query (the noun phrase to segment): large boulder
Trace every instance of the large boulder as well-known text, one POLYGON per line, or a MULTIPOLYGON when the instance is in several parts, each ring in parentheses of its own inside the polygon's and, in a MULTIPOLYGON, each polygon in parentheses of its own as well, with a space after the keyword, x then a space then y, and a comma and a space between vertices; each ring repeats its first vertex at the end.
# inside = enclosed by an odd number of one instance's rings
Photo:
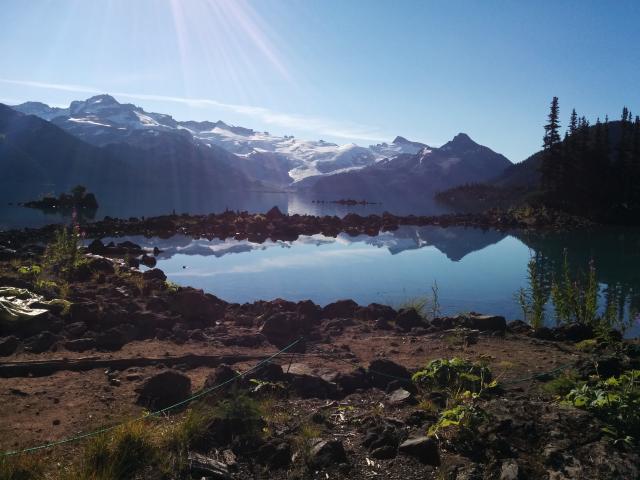
POLYGON ((162 270, 157 268, 153 268, 144 272, 142 276, 145 282, 155 281, 159 281, 163 282, 167 279, 166 275, 162 270))
POLYGON ((334 377, 334 381, 338 386, 343 395, 349 395, 360 389, 365 389, 369 387, 369 382, 366 370, 364 368, 360 367, 348 373, 339 373, 334 377))
POLYGON ((346 300, 339 300, 335 302, 331 303, 327 305, 323 308, 323 316, 328 319, 339 318, 350 318, 354 317, 356 311, 359 307, 355 301, 350 299, 346 300))
POLYGON ((406 368, 388 359, 376 359, 371 362, 368 369, 368 377, 371 385, 384 391, 391 382, 399 382, 403 385, 410 385, 411 374, 406 368))
MULTIPOLYGON (((281 349, 291 344, 309 332, 312 325, 308 322, 304 321, 297 313, 289 312, 278 312, 267 317, 258 332, 265 336, 270 343, 281 349)), ((303 340, 289 350, 291 352, 305 352, 304 341, 303 340)))
POLYGON ((339 464, 347 462, 347 456, 342 443, 340 440, 327 440, 317 439, 310 449, 309 460, 310 464, 316 468, 322 468, 335 466, 339 464))
POLYGON ((359 308, 356 313, 358 318, 369 321, 375 321, 381 318, 387 321, 391 321, 397 316, 397 312, 391 307, 386 305, 376 303, 372 303, 367 306, 359 308))
POLYGON ((335 399, 339 397, 336 384, 327 381, 320 377, 303 374, 290 374, 285 374, 285 378, 288 382, 291 390, 301 397, 306 398, 335 399))
POLYGON ((191 393, 191 381, 189 377, 181 373, 171 370, 167 370, 149 378, 137 389, 138 395, 136 403, 154 410, 166 408, 182 401, 189 397, 191 393))
POLYGON ((25 351, 28 351, 34 353, 40 353, 44 352, 48 350, 58 341, 59 337, 48 331, 44 331, 28 339, 24 344, 25 351))
POLYGON ((395 319, 395 323, 397 327, 404 331, 410 331, 412 328, 424 326, 427 324, 423 318, 415 308, 408 308, 406 309, 401 309, 395 319))
POLYGON ((483 315, 472 312, 468 314, 458 316, 456 323, 460 326, 475 329, 482 331, 505 331, 507 327, 506 321, 503 316, 493 315, 483 315))
POLYGON ((400 452, 417 458, 421 462, 428 465, 436 466, 440 466, 440 458, 437 443, 432 437, 421 436, 419 437, 411 438, 402 443, 398 448, 400 452))
POLYGON ((122 324, 98 333, 95 339, 95 345, 98 349, 110 351, 115 351, 120 349, 135 338, 136 330, 134 326, 129 324, 122 324))
POLYGON ((181 315, 188 323, 197 323, 203 326, 213 325, 218 320, 223 318, 225 314, 226 304, 227 303, 210 294, 205 294, 202 290, 198 290, 189 288, 184 288, 175 293, 171 299, 170 308, 181 315))
POLYGON ((14 336, 9 336, 0 338, 0 356, 8 356, 13 354, 16 350, 19 344, 18 338, 14 336))

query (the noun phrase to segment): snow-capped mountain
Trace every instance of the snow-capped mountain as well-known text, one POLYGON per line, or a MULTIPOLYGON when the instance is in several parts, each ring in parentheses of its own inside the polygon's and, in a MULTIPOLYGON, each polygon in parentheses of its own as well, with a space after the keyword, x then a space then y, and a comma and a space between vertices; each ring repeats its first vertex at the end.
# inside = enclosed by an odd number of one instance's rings
POLYGON ((51 122, 80 139, 97 146, 124 142, 144 149, 150 142, 157 142, 157 137, 178 136, 189 139, 200 146, 221 148, 235 155, 232 165, 251 179, 281 187, 290 185, 311 176, 320 176, 356 170, 402 154, 414 154, 427 146, 398 136, 393 142, 363 147, 353 144, 339 145, 321 140, 315 141, 300 140, 290 136, 280 137, 242 127, 232 126, 220 121, 177 121, 169 115, 149 112, 130 103, 120 103, 110 95, 98 95, 83 101, 73 101, 68 108, 51 107, 39 102, 28 102, 12 107, 20 112, 37 116, 51 122))
POLYGON ((441 147, 424 147, 414 154, 403 153, 377 162, 356 171, 336 173, 329 178, 323 177, 305 179, 299 186, 322 196, 329 195, 341 197, 364 198, 375 201, 389 194, 411 196, 422 194, 430 197, 439 190, 466 183, 483 181, 496 177, 512 164, 506 157, 474 142, 467 134, 460 133, 441 147))

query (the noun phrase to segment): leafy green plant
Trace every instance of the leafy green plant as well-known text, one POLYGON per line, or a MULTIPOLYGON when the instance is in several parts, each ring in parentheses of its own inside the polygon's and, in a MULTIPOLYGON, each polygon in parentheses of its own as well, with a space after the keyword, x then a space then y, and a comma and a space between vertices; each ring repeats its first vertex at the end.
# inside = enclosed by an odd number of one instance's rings
POLYGON ((462 392, 467 391, 478 394, 485 390, 497 387, 497 382, 492 380, 492 375, 489 368, 478 363, 473 363, 456 357, 451 359, 437 359, 430 361, 424 369, 417 372, 412 376, 412 381, 419 386, 423 388, 438 388, 447 389, 454 392, 462 392))
POLYGON ((589 411, 602 420, 607 426, 604 430, 605 434, 622 440, 628 443, 632 443, 638 439, 640 434, 640 370, 630 370, 617 377, 611 377, 605 380, 599 380, 594 383, 586 383, 571 390, 565 397, 565 401, 575 407, 589 411))
POLYGON ((474 431, 486 417, 486 412, 479 407, 473 404, 460 404, 448 409, 442 411, 437 422, 429 428, 428 435, 437 436, 438 432, 451 427, 462 428, 474 431))
POLYGON ((576 372, 572 370, 564 371, 554 378, 544 384, 543 389, 551 394, 564 397, 578 385, 580 380, 576 372))

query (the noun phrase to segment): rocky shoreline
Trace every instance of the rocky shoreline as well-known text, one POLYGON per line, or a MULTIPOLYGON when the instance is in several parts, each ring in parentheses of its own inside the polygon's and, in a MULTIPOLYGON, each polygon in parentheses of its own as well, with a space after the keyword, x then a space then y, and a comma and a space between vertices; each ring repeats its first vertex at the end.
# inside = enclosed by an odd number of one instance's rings
MULTIPOLYGON (((339 478, 437 479, 516 479, 638 478, 640 461, 634 439, 620 442, 602 416, 566 404, 566 386, 588 385, 596 379, 620 378, 640 368, 640 349, 635 341, 623 341, 617 331, 602 332, 582 323, 534 330, 524 322, 474 312, 447 317, 427 318, 414 308, 396 309, 377 303, 363 306, 347 299, 321 306, 309 301, 293 302, 281 299, 242 304, 230 303, 197 289, 171 285, 162 271, 153 267, 155 257, 129 241, 107 246, 97 240, 82 251, 82 261, 65 279, 64 302, 44 303, 61 295, 60 284, 40 282, 24 264, 40 262, 41 253, 26 240, 10 258, 0 259, 0 286, 24 288, 42 295, 46 313, 15 321, 0 321, 0 400, 6 409, 0 423, 2 450, 17 449, 63 438, 140 415, 143 411, 162 409, 207 389, 216 389, 207 397, 145 422, 151 455, 138 458, 135 478, 300 479, 339 478), (186 443, 163 443, 169 429, 177 429, 186 443), (259 362, 293 343, 293 347, 266 365, 259 362), (137 267, 141 262, 151 268, 142 273, 137 267)), ((172 216, 159 219, 97 222, 86 229, 97 237, 118 233, 220 235, 221 216, 172 216)), ((72 445, 72 454, 51 448, 38 456, 50 478, 89 478, 77 470, 96 443, 72 445)), ((266 224, 269 235, 279 235, 292 219, 272 210, 266 217, 224 213, 241 236, 251 229, 242 226, 266 224)), ((325 229, 327 223, 307 223, 300 216, 293 225, 325 229)), ((103 440, 118 452, 118 435, 103 440)), ((374 220, 392 228, 395 223, 385 216, 374 220)), ((356 227, 380 225, 349 221, 356 227)))
MULTIPOLYGON (((382 231, 394 231, 401 225, 423 226, 432 225, 444 227, 459 226, 488 229, 508 230, 523 229, 567 229, 591 227, 591 223, 581 218, 569 216, 560 212, 543 209, 528 209, 496 210, 475 214, 454 214, 435 216, 400 216, 387 213, 366 216, 350 213, 342 218, 335 216, 285 215, 276 206, 264 214, 229 211, 217 214, 199 215, 166 215, 157 217, 120 219, 105 217, 102 221, 88 222, 81 225, 82 234, 88 238, 99 238, 132 235, 156 236, 166 238, 179 234, 197 238, 233 238, 261 243, 269 239, 273 240, 292 241, 303 235, 321 234, 334 237, 343 232, 353 236, 362 235, 376 236, 382 231)), ((56 225, 49 225, 42 228, 4 231, 0 231, 0 258, 10 256, 12 251, 26 245, 46 242, 52 238, 60 227, 56 225)))

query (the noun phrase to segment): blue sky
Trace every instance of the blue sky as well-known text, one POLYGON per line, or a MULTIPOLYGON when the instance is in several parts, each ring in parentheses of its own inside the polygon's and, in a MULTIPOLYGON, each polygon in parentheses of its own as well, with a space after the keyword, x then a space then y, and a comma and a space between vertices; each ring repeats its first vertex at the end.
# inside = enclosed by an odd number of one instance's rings
POLYGON ((0 18, 0 101, 8 103, 36 100, 61 106, 101 91, 153 111, 168 113, 179 119, 220 120, 278 134, 368 145, 401 136, 438 146, 461 131, 517 162, 539 149, 550 97, 559 95, 564 124, 572 106, 592 120, 598 115, 618 118, 623 104, 640 113, 640 48, 635 34, 640 18, 640 1, 520 1, 246 0, 3 0, 0 18))

